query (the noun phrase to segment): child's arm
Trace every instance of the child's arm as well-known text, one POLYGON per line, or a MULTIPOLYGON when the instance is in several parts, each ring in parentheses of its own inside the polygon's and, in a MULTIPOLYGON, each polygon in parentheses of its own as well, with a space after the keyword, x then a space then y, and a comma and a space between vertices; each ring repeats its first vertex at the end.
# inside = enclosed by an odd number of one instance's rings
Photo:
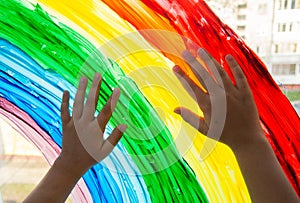
POLYGON ((251 198, 253 202, 281 202, 299 202, 298 196, 293 189, 285 175, 277 159, 260 126, 258 112, 252 94, 245 77, 241 69, 235 60, 231 55, 226 55, 226 60, 233 74, 236 84, 234 86, 225 70, 203 49, 199 49, 198 54, 208 68, 217 70, 223 85, 217 82, 194 57, 191 53, 185 51, 182 56, 190 66, 193 72, 199 81, 208 91, 208 94, 200 88, 176 65, 173 69, 176 75, 186 89, 199 105, 204 113, 204 118, 200 117, 187 108, 181 107, 176 108, 174 112, 181 115, 183 119, 189 123, 204 134, 208 133, 210 122, 219 123, 222 131, 220 141, 226 144, 232 149, 235 154, 249 191, 251 198), (217 104, 223 97, 226 98, 226 119, 222 126, 222 119, 212 115, 211 103, 217 104))
POLYGON ((70 116, 69 109, 69 94, 66 90, 63 95, 63 99, 61 107, 61 114, 63 134, 63 141, 62 151, 46 175, 39 184, 24 201, 32 203, 37 202, 64 202, 79 179, 89 168, 106 157, 113 149, 120 139, 127 126, 125 125, 120 125, 114 129, 110 136, 105 141, 103 138, 103 134, 105 127, 113 112, 120 95, 120 89, 115 89, 112 95, 97 117, 94 117, 95 109, 97 105, 101 80, 100 74, 96 73, 85 105, 84 104, 84 100, 87 84, 87 77, 82 77, 75 97, 72 116, 70 116))

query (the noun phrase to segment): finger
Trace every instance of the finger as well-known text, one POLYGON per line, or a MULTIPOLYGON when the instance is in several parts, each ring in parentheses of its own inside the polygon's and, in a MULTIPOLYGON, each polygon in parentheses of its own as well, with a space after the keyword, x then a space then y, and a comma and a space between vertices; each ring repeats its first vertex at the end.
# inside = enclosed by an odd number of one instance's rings
POLYGON ((116 106, 116 104, 120 96, 120 90, 119 88, 115 88, 111 96, 98 115, 97 118, 99 125, 102 131, 103 132, 104 132, 106 124, 107 124, 116 106))
POLYGON ((237 62, 232 55, 227 55, 225 58, 233 74, 236 84, 237 88, 240 89, 249 89, 248 83, 246 78, 242 70, 237 62))
POLYGON ((102 75, 100 75, 100 82, 98 83, 96 92, 94 104, 95 104, 94 107, 95 111, 96 110, 99 98, 100 90, 102 79, 102 75))
POLYGON ((119 141, 122 137, 123 134, 127 128, 127 125, 123 125, 125 124, 117 126, 115 129, 114 129, 109 137, 105 140, 103 144, 100 152, 100 156, 98 161, 100 161, 110 154, 119 141))
POLYGON ((84 103, 85 93, 87 85, 87 79, 86 77, 82 77, 80 80, 79 86, 75 96, 73 108, 73 112, 72 114, 73 118, 79 118, 81 117, 84 103))
POLYGON ((85 105, 83 114, 84 116, 90 118, 88 119, 93 119, 99 96, 99 91, 101 83, 101 75, 98 73, 97 72, 94 76, 94 77, 91 88, 90 89, 88 97, 85 105))
POLYGON ((204 49, 202 48, 198 50, 198 54, 200 57, 213 72, 218 82, 220 87, 224 86, 227 89, 231 88, 233 86, 232 82, 227 73, 222 66, 218 63, 216 59, 212 57, 212 55, 204 49), (217 72, 215 71, 216 69, 217 71, 217 72), (219 76, 221 77, 218 77, 219 76), (222 84, 223 82, 223 85, 222 84))
POLYGON ((175 66, 174 65, 173 70, 176 76, 181 83, 182 85, 190 95, 199 105, 204 107, 209 105, 210 104, 209 95, 206 93, 197 85, 181 70, 179 66, 175 66))
POLYGON ((62 125, 64 126, 69 122, 71 118, 70 119, 69 106, 69 93, 68 91, 64 91, 62 99, 61 108, 61 115, 62 125))
POLYGON ((188 109, 187 109, 183 107, 179 107, 175 109, 174 112, 180 115, 183 119, 184 120, 200 132, 206 135, 208 131, 208 128, 209 124, 205 122, 207 118, 202 118, 197 115, 188 109))
POLYGON ((123 124, 122 125, 118 125, 112 132, 111 135, 105 140, 107 141, 113 145, 114 146, 116 146, 119 141, 121 138, 123 134, 127 128, 127 125, 123 124))
POLYGON ((184 51, 182 55, 191 68, 192 72, 194 73, 196 77, 199 81, 204 87, 207 91, 207 86, 215 86, 216 84, 214 80, 213 80, 211 76, 206 70, 197 60, 189 51, 184 51))

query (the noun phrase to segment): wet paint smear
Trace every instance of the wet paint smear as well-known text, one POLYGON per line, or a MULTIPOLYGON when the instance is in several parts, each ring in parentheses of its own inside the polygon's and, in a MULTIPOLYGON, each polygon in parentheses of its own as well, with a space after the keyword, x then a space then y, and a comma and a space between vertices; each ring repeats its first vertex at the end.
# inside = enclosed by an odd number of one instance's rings
MULTIPOLYGON (((125 76, 117 64, 98 53, 94 46, 87 41, 74 31, 61 24, 54 24, 50 18, 39 6, 35 7, 33 11, 13 1, 5 1, 1 6, 1 11, 5 11, 1 18, 1 24, 0 33, 1 37, 7 40, 21 49, 49 72, 54 72, 60 75, 73 85, 76 85, 79 76, 83 74, 91 79, 95 71, 103 73, 104 83, 102 89, 99 108, 101 108, 108 97, 111 93, 113 88, 117 86, 121 88, 122 94, 120 101, 110 123, 111 126, 116 126, 117 123, 122 123, 127 120, 132 122, 127 131, 122 143, 141 172, 151 198, 152 202, 167 201, 196 201, 207 202, 207 199, 194 174, 187 164, 179 155, 173 143, 171 135, 156 113, 148 114, 146 112, 155 112, 150 105, 137 88, 134 82, 125 76), (87 64, 84 64, 85 60, 95 51, 97 58, 96 65, 94 60, 87 64), (79 69, 84 65, 88 65, 89 69, 79 69), (171 165, 169 164, 172 160, 178 160, 171 165), (129 119, 127 112, 123 109, 129 109, 129 119), (141 133, 143 130, 143 139, 140 139, 141 133), (165 168, 164 170, 156 171, 158 168, 165 168), (149 123, 156 124, 148 127, 149 123)), ((39 119, 38 116, 42 109, 46 109, 46 105, 41 101, 35 101, 33 95, 24 95, 20 88, 14 88, 18 95, 11 92, 7 93, 10 88, 2 89, 2 96, 13 103, 20 99, 26 98, 31 103, 32 119, 39 119), (19 94, 25 96, 20 98, 19 94)), ((99 201, 122 201, 120 196, 114 196, 110 195, 100 194, 100 197, 92 196, 99 201)), ((102 182, 111 183, 107 188, 116 192, 118 188, 113 185, 114 180, 97 177, 96 180, 101 182, 102 188, 99 192, 106 189, 102 182)), ((11 88, 16 85, 14 77, 10 77, 8 72, 3 71, 2 79, 9 82, 11 88)), ((35 120, 45 131, 50 130, 47 122, 42 120, 35 120)), ((51 128, 50 135, 55 140, 55 132, 59 132, 59 123, 55 128, 51 128)), ((59 109, 49 108, 49 117, 48 121, 57 117, 52 112, 59 109)), ((21 109, 27 106, 23 103, 19 102, 21 109)), ((25 85, 21 81, 19 85, 25 85)), ((58 145, 62 144, 57 140, 58 145)), ((58 135, 56 139, 60 139, 58 135)))

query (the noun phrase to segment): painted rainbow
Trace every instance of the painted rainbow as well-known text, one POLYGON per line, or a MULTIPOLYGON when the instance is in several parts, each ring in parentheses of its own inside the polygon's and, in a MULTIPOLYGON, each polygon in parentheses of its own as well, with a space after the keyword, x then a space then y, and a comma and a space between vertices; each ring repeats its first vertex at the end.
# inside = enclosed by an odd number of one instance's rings
POLYGON ((68 89, 73 100, 79 77, 85 74, 90 80, 96 71, 103 74, 103 83, 99 100, 99 111, 114 88, 120 87, 122 94, 115 112, 106 129, 107 136, 118 123, 128 123, 129 127, 124 136, 111 155, 88 171, 76 186, 71 197, 76 202, 251 202, 247 189, 233 154, 225 145, 218 143, 212 150, 204 135, 191 128, 172 112, 174 108, 180 104, 193 106, 201 113, 195 103, 187 94, 176 79, 171 70, 174 64, 180 64, 188 74, 190 70, 180 57, 180 53, 186 49, 193 51, 198 47, 205 47, 220 63, 224 63, 224 56, 229 53, 238 59, 252 89, 265 133, 293 187, 300 195, 300 143, 299 139, 300 129, 299 118, 289 102, 273 80, 262 62, 234 31, 220 21, 203 0, 196 1, 164 0, 84 0, 40 0, 36 1, 16 0, 0 0, 0 114, 4 117, 35 145, 36 145, 51 165, 59 153, 62 139, 60 113, 61 96, 64 89, 68 89))

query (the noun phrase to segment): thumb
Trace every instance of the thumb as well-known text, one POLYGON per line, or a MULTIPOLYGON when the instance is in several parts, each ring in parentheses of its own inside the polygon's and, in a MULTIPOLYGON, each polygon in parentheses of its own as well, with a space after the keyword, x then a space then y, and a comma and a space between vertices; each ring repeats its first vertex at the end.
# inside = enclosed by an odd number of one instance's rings
POLYGON ((61 114, 62 126, 64 126, 69 122, 71 118, 70 119, 69 104, 69 93, 68 91, 64 91, 62 99, 61 108, 61 114))
POLYGON ((113 130, 111 134, 104 142, 101 149, 100 154, 99 160, 96 161, 100 161, 110 154, 121 138, 124 132, 127 128, 127 125, 123 125, 125 124, 117 126, 114 130, 113 130))

